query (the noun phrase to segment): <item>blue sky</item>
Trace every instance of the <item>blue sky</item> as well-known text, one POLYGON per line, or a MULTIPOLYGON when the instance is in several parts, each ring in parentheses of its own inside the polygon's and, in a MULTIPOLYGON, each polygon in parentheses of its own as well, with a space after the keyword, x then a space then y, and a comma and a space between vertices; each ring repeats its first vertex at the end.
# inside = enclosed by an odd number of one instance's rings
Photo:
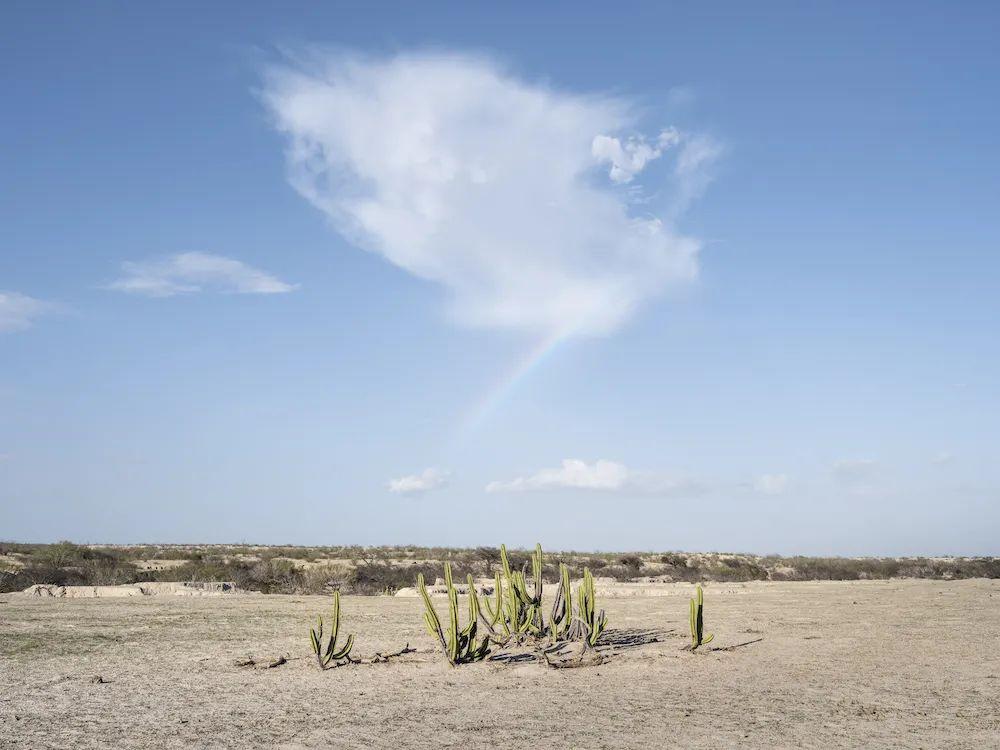
POLYGON ((996 554, 1000 514, 998 441, 1000 115, 995 4, 644 4, 521 6, 218 3, 151 6, 6 3, 0 17, 0 538, 44 541, 507 544, 586 549, 710 549, 813 554, 996 554))

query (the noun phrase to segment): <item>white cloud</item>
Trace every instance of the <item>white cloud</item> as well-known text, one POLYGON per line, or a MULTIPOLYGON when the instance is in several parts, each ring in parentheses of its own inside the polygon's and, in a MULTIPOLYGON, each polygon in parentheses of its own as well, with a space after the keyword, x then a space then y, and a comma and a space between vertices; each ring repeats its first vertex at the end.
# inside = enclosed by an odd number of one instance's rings
POLYGON ((246 294, 269 294, 289 292, 297 288, 238 260, 216 255, 197 252, 186 252, 162 258, 139 262, 126 262, 122 264, 123 277, 109 284, 106 288, 151 297, 167 297, 210 290, 246 294))
POLYGON ((761 494, 772 495, 778 495, 783 493, 787 488, 789 481, 789 477, 785 474, 763 474, 756 478, 754 485, 754 489, 761 494))
POLYGON ((400 494, 417 494, 441 488, 447 484, 449 474, 434 468, 428 468, 419 474, 400 477, 389 481, 387 487, 390 492, 400 494))
POLYGON ((666 149, 679 143, 681 137, 677 129, 669 128, 663 130, 652 145, 642 136, 631 136, 623 143, 620 139, 604 135, 595 136, 591 145, 592 155, 600 162, 610 163, 609 178, 616 183, 628 183, 644 169, 647 163, 660 157, 666 149))
POLYGON ((949 451, 940 451, 932 457, 931 462, 936 465, 944 465, 952 463, 954 461, 955 457, 953 453, 949 451))
POLYGON ((50 312, 55 308, 52 304, 20 293, 0 291, 0 332, 5 332, 23 330, 29 328, 38 317, 50 312))
POLYGON ((486 486, 486 492, 526 492, 571 489, 656 495, 701 494, 703 488, 691 481, 660 475, 634 472, 622 463, 606 460, 598 460, 590 464, 578 459, 565 459, 558 468, 544 468, 532 475, 507 481, 493 481, 486 486))
POLYGON ((622 141, 615 133, 635 132, 636 118, 628 101, 603 96, 566 93, 518 79, 486 59, 454 54, 411 54, 379 59, 317 54, 300 63, 272 67, 266 75, 262 97, 287 141, 289 179, 298 192, 324 212, 345 238, 419 277, 443 285, 449 293, 453 318, 462 325, 519 329, 546 335, 607 333, 623 323, 641 303, 671 285, 696 279, 699 241, 676 234, 668 224, 674 210, 665 206, 659 215, 631 215, 632 197, 613 183, 630 180, 671 145, 680 144, 677 166, 668 178, 678 200, 687 200, 710 158, 704 147, 694 156, 686 150, 708 140, 666 129, 651 143, 636 134, 622 141), (611 163, 611 181, 598 167, 611 163))

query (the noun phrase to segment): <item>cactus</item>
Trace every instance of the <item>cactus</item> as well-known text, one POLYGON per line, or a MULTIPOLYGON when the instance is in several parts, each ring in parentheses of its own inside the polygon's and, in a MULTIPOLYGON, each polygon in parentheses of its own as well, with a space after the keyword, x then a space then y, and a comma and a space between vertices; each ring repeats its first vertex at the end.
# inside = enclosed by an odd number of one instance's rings
POLYGON ((506 586, 499 589, 501 593, 499 600, 502 612, 499 619, 505 636, 514 636, 529 635, 541 637, 547 632, 542 613, 543 582, 542 578, 543 560, 541 545, 537 543, 532 558, 533 591, 529 594, 524 572, 512 570, 505 545, 501 545, 501 560, 503 575, 506 586))
POLYGON ((714 639, 714 634, 705 634, 703 627, 703 589, 699 584, 696 590, 696 596, 690 600, 690 627, 692 639, 691 651, 695 650, 700 646, 710 642, 714 639))
POLYGON ((565 640, 572 621, 572 591, 568 567, 564 563, 560 563, 560 578, 550 615, 549 631, 553 640, 565 640))
POLYGON ((446 583, 449 594, 450 614, 449 629, 445 631, 433 607, 422 576, 418 576, 417 584, 425 603, 425 621, 430 634, 437 638, 452 665, 485 658, 490 642, 502 646, 512 642, 529 643, 548 637, 555 641, 579 640, 588 648, 595 645, 606 627, 605 611, 596 612, 593 576, 587 568, 574 596, 567 564, 560 563, 560 577, 548 624, 543 615, 543 551, 537 543, 531 559, 531 584, 527 582, 526 572, 512 569, 505 544, 500 547, 501 570, 494 574, 494 590, 492 595, 478 595, 471 574, 467 577, 469 589, 469 622, 463 630, 458 627, 457 599, 452 582, 450 565, 445 565, 446 583), (485 636, 477 643, 477 632, 485 636), (574 597, 578 609, 574 612, 574 597))
POLYGON ((354 634, 348 635, 347 639, 342 648, 337 649, 337 642, 339 634, 340 604, 340 591, 335 591, 333 595, 333 606, 330 624, 330 634, 325 646, 323 642, 324 624, 322 616, 318 617, 317 628, 310 628, 310 637, 312 648, 321 669, 327 669, 332 663, 336 666, 352 661, 349 655, 354 643, 354 634))
POLYGON ((594 646, 606 626, 606 617, 603 609, 595 615, 596 605, 596 598, 593 577, 589 569, 585 567, 583 580, 578 589, 577 595, 578 601, 578 620, 582 622, 585 629, 584 636, 589 646, 594 646))
POLYGON ((494 632, 496 626, 500 623, 503 613, 503 598, 501 580, 499 572, 495 573, 494 595, 494 599, 491 603, 490 597, 484 594, 483 603, 481 610, 481 619, 486 625, 489 631, 494 632))
POLYGON ((472 586, 471 574, 469 578, 469 622, 465 628, 460 628, 459 619, 457 593, 453 584, 450 563, 445 562, 445 579, 449 602, 449 625, 447 633, 443 629, 426 587, 423 575, 418 573, 417 584, 425 605, 425 623, 430 634, 437 638, 451 666, 482 660, 489 652, 489 637, 484 637, 478 643, 476 638, 478 623, 481 618, 478 598, 472 586))

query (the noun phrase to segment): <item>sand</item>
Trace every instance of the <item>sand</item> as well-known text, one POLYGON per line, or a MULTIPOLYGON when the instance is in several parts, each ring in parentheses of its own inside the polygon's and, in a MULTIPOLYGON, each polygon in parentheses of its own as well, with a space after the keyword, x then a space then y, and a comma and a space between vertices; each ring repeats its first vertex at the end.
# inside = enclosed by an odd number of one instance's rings
POLYGON ((328 598, 287 596, 52 598, 0 594, 0 748, 489 748, 786 748, 1000 748, 1000 581, 975 580, 959 582, 920 581, 716 584, 706 585, 706 625, 720 648, 756 641, 727 651, 685 652, 688 584, 654 586, 659 595, 604 599, 610 620, 606 664, 582 669, 554 670, 534 662, 479 664, 450 669, 422 628, 420 600, 402 597, 343 597, 344 628, 358 634, 354 655, 364 658, 410 644, 418 651, 387 663, 354 665, 320 673, 311 658, 307 637, 309 620, 328 606, 328 598), (235 666, 234 661, 250 657, 264 663, 286 653, 289 662, 272 669, 235 666))

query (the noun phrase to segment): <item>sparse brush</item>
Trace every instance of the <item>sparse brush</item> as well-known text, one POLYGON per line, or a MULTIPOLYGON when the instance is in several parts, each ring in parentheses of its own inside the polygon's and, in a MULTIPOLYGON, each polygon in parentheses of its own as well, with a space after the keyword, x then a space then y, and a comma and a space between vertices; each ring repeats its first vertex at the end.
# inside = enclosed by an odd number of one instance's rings
POLYGON ((443 629, 426 587, 423 574, 418 574, 417 585, 425 604, 425 623, 430 634, 437 638, 451 666, 483 660, 489 652, 489 638, 485 637, 477 641, 477 631, 480 614, 479 602, 474 590, 471 574, 468 578, 469 588, 469 622, 465 628, 460 628, 459 619, 457 593, 453 584, 450 563, 445 562, 445 580, 449 603, 449 626, 446 634, 443 629))
POLYGON ((714 634, 705 634, 703 623, 703 588, 699 585, 696 590, 696 596, 690 600, 690 625, 692 640, 691 651, 695 650, 700 646, 710 642, 714 639, 714 634))
POLYGON ((322 616, 317 617, 317 628, 310 628, 310 637, 312 648, 321 669, 326 669, 332 664, 339 666, 352 661, 349 655, 354 643, 354 635, 350 634, 342 647, 338 649, 337 644, 340 622, 340 591, 335 591, 333 595, 333 608, 330 623, 330 635, 324 646, 324 624, 322 616))

